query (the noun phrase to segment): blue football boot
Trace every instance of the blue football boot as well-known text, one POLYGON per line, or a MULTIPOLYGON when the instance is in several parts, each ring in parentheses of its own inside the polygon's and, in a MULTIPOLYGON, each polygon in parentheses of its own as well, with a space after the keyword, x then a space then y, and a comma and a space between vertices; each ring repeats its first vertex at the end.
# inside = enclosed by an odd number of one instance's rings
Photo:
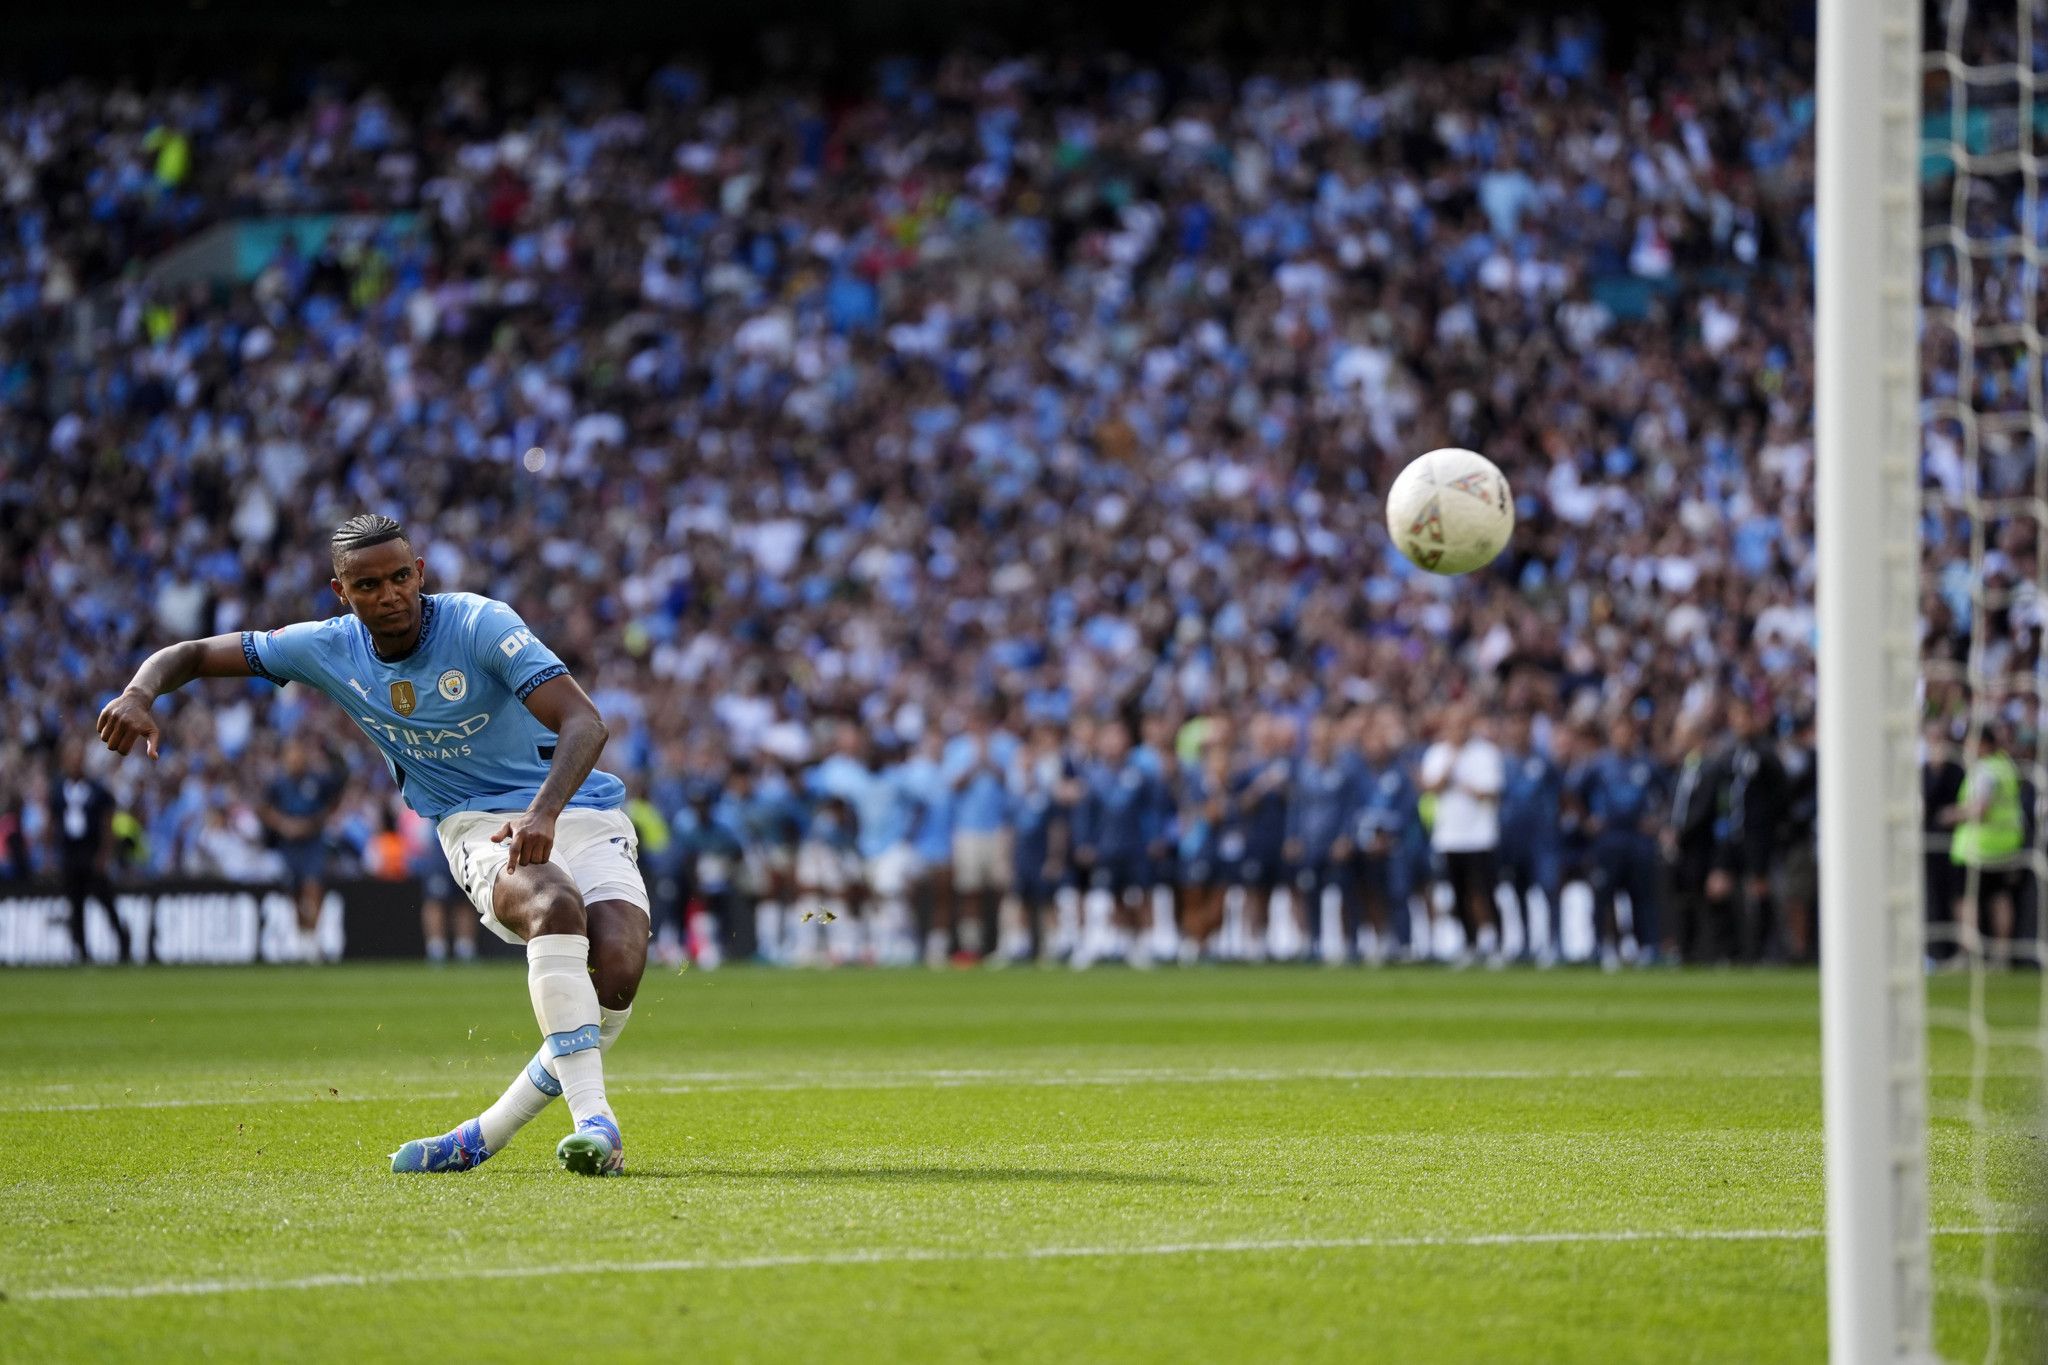
POLYGON ((557 1149, 557 1160, 564 1169, 582 1175, 617 1175, 623 1173, 623 1141, 619 1128, 612 1119, 599 1114, 579 1121, 574 1132, 562 1139, 557 1149))
POLYGON ((393 1173, 434 1173, 466 1171, 479 1166, 492 1155, 484 1141, 479 1119, 473 1119, 444 1135, 409 1141, 391 1155, 393 1173))

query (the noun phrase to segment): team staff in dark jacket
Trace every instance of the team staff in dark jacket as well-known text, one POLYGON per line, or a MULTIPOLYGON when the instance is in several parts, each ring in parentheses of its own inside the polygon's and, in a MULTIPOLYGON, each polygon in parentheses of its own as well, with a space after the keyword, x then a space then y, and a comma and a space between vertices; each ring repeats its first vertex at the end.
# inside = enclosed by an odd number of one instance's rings
POLYGON ((1772 883, 1788 801, 1788 786, 1785 771, 1768 730, 1769 712, 1740 698, 1729 701, 1725 725, 1734 738, 1722 767, 1721 818, 1718 863, 1733 878, 1740 901, 1740 923, 1746 960, 1782 960, 1786 947, 1774 905, 1772 883))
POLYGON ((120 959, 136 959, 127 928, 120 919, 110 873, 115 845, 113 825, 117 804, 111 793, 86 772, 84 744, 74 739, 66 741, 61 756, 62 774, 51 788, 47 824, 55 843, 63 891, 70 910, 69 927, 79 963, 92 963, 88 948, 86 907, 89 899, 97 899, 116 938, 120 959))
POLYGON ((1928 956, 1944 962, 1957 954, 1959 939, 1954 913, 1963 878, 1950 853, 1954 831, 1961 818, 1961 794, 1966 774, 1946 725, 1936 721, 1924 726, 1922 767, 1923 857, 1928 956))
POLYGON ((1815 718, 1811 712, 1798 715, 1788 741, 1779 749, 1787 780, 1787 797, 1780 854, 1779 891, 1790 956, 1799 963, 1816 960, 1815 930, 1818 884, 1817 853, 1818 786, 1815 718))
POLYGON ((1671 938, 1682 960, 1727 961, 1737 948, 1730 881, 1716 866, 1718 800, 1722 782, 1722 757, 1713 744, 1706 719, 1696 717, 1680 722, 1673 737, 1674 776, 1669 818, 1660 838, 1671 879, 1673 919, 1671 938))

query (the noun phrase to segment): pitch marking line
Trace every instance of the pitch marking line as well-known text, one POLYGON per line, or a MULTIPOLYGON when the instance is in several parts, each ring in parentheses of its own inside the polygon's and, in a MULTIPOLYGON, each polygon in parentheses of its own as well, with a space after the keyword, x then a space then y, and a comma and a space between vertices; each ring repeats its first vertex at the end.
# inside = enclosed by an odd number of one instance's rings
POLYGON ((398 1094, 250 1094, 221 1098, 186 1098, 69 1103, 65 1104, 13 1106, 8 1113, 62 1113, 244 1106, 264 1107, 279 1104, 393 1103, 421 1100, 458 1099, 463 1094, 457 1090, 398 1094))
MULTIPOLYGON (((1515 1081, 1677 1079, 1753 1079, 1811 1074, 1770 1072, 1658 1073, 1632 1069, 1311 1068, 1307 1069, 1139 1069, 1090 1072, 1044 1072, 966 1069, 865 1073, 787 1073, 771 1078, 750 1077, 745 1073, 620 1073, 611 1079, 624 1092, 643 1087, 656 1094, 937 1089, 1011 1085, 1039 1088, 1240 1083, 1265 1084, 1299 1081, 1426 1080, 1515 1081)), ((354 1095, 248 1093, 230 1096, 72 1102, 13 1106, 10 1113, 65 1113, 279 1104, 354 1102, 399 1102, 458 1098, 461 1092, 442 1090, 354 1095)))
MULTIPOLYGON (((856 1073, 783 1073, 769 1077, 739 1072, 620 1072, 611 1078, 620 1091, 666 1094, 945 1089, 1010 1085, 1033 1088, 1208 1084, 1266 1084, 1305 1081, 1455 1081, 1806 1080, 1818 1077, 1818 1070, 1749 1069, 1702 1071, 1582 1068, 1292 1068, 1117 1069, 1083 1072, 940 1068, 927 1070, 856 1073)), ((454 1099, 467 1092, 439 1089, 342 1095, 254 1092, 214 1097, 194 1096, 161 1099, 85 1101, 14 1106, 9 1113, 70 1113, 284 1104, 394 1102, 454 1099)), ((2032 1076, 2032 1071, 1995 1071, 1994 1076, 2032 1076)), ((325 1083, 311 1078, 302 1084, 322 1089, 325 1083)), ((73 1086, 52 1086, 45 1091, 70 1092, 73 1086)), ((387 1077, 401 1085, 411 1078, 387 1077)), ((1969 1074, 1936 1071, 1937 1076, 1969 1074)))
MULTIPOLYGON (((651 1078, 680 1082, 650 1086, 654 1093, 674 1094, 764 1091, 942 1089, 1011 1085, 1038 1088, 1247 1083, 1267 1084, 1300 1081, 1421 1080, 1524 1081, 1605 1079, 1626 1080, 1651 1078, 1652 1073, 1634 1070, 1457 1069, 1339 1068, 1290 1070, 1286 1069, 1137 1070, 1078 1073, 1042 1073, 963 1070, 900 1074, 834 1075, 766 1080, 679 1077, 651 1078)), ((621 1077, 621 1086, 633 1085, 631 1077, 621 1077)))
MULTIPOLYGON (((884 1248, 805 1254, 659 1260, 601 1265, 585 1263, 517 1267, 457 1266, 370 1273, 335 1273, 276 1279, 173 1281, 124 1286, 64 1286, 8 1292, 13 1302, 104 1300, 298 1291, 457 1280, 508 1280, 563 1277, 584 1281, 596 1275, 640 1275, 814 1267, 930 1263, 1023 1262, 1341 1250, 1382 1250, 1666 1242, 1743 1242, 1820 1240, 1825 1230, 1807 1229, 1694 1229, 1222 1240, 1131 1246, 1061 1246, 1013 1249, 884 1248)), ((1935 1237, 1980 1237, 2009 1231, 2001 1228, 1935 1228, 1935 1237)))

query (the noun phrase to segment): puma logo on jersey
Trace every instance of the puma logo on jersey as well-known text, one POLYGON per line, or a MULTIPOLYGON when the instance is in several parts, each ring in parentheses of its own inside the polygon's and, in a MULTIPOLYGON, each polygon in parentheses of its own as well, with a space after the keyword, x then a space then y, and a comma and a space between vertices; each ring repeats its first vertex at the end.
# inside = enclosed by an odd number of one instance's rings
POLYGON ((356 679, 352 677, 348 679, 349 685, 361 696, 367 701, 371 697, 368 689, 356 679))

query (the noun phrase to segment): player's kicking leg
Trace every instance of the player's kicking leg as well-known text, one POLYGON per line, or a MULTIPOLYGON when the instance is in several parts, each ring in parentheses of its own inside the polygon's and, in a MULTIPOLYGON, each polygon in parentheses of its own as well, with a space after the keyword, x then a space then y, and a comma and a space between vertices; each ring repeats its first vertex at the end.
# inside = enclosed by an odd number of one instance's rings
POLYGON ((504 872, 497 880, 492 897, 496 920, 523 937, 528 947, 530 991, 544 1037, 543 1047, 491 1108, 445 1135, 407 1143, 393 1158, 393 1170, 430 1172, 470 1170, 501 1149, 560 1094, 569 1103, 577 1128, 558 1146, 557 1157, 566 1168, 582 1174, 615 1174, 623 1168, 623 1139, 604 1093, 601 1058, 627 1024, 644 967, 648 941, 648 914, 630 901, 605 899, 584 906, 572 880, 556 866, 545 865, 504 872))

